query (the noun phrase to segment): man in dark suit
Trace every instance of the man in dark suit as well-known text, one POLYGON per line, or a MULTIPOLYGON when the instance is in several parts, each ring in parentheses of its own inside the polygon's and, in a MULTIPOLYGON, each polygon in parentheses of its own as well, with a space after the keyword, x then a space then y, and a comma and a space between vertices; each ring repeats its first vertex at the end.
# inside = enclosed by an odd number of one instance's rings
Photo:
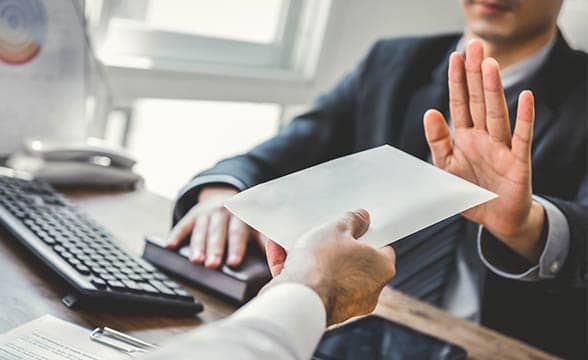
MULTIPOLYGON (((387 40, 378 42, 357 69, 342 80, 335 89, 320 98, 309 112, 297 117, 276 136, 245 154, 224 160, 196 177, 182 191, 174 212, 177 223, 170 236, 169 247, 175 247, 191 232, 192 262, 214 268, 220 265, 226 248, 228 265, 239 265, 249 237, 263 244, 265 239, 222 209, 222 201, 236 192, 283 175, 347 154, 388 143, 442 168, 499 194, 499 198, 462 214, 468 220, 456 249, 451 278, 444 286, 443 306, 457 315, 480 321, 486 325, 567 358, 583 358, 586 354, 586 311, 588 199, 587 154, 587 55, 570 48, 557 29, 556 23, 562 0, 462 0, 467 27, 462 35, 387 40), (461 54, 466 40, 479 38, 465 49, 466 62, 461 54), (484 59, 484 52, 498 61, 484 59)), ((275 258, 285 255, 269 241, 268 258, 271 266, 275 258)))

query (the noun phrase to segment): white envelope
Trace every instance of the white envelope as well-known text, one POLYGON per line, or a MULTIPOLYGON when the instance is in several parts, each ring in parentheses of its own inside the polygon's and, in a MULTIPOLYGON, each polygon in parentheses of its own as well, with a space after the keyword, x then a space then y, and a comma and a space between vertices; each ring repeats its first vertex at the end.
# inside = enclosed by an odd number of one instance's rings
POLYGON ((495 194, 438 168, 391 146, 385 145, 327 162, 253 187, 230 198, 225 205, 230 211, 246 223, 275 241, 287 250, 303 233, 336 217, 347 211, 363 208, 369 212, 371 217, 370 229, 360 239, 377 248, 391 243, 437 222, 497 197, 495 194))

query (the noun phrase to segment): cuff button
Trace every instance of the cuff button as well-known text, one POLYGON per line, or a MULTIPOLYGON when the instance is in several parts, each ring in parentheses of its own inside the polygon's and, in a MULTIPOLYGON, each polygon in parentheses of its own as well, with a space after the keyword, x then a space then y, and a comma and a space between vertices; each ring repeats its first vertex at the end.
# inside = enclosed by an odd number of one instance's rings
POLYGON ((551 263, 550 268, 549 268, 551 273, 555 273, 559 270, 560 266, 559 262, 557 261, 555 261, 551 263))

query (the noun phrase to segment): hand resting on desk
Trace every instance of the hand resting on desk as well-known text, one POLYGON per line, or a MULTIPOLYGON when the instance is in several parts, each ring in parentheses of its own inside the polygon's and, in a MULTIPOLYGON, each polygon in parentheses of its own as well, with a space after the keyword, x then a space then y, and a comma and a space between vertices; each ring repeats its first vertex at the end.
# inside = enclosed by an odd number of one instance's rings
POLYGON ((241 264, 246 250, 249 239, 256 240, 263 251, 265 247, 266 238, 236 217, 230 214, 223 205, 224 201, 238 192, 235 188, 224 185, 211 185, 203 188, 199 195, 199 201, 176 225, 172 230, 168 240, 167 247, 174 249, 180 245, 186 236, 190 235, 190 259, 195 265, 204 263, 207 268, 215 269, 220 266, 226 251, 228 252, 226 264, 230 266, 237 266, 241 264))

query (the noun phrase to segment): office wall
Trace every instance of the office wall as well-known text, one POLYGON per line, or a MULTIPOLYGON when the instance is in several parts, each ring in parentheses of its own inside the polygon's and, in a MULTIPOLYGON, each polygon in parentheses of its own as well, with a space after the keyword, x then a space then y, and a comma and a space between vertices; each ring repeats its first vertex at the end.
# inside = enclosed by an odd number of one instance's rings
POLYGON ((588 0, 564 0, 564 5, 561 12, 559 21, 562 31, 572 46, 576 48, 581 49, 588 52, 588 0))
MULTIPOLYGON (((373 43, 381 38, 454 32, 462 31, 464 22, 458 0, 366 0, 362 1, 352 0, 334 0, 334 11, 324 47, 315 84, 307 89, 307 103, 286 107, 282 121, 287 122, 293 116, 307 108, 314 97, 332 88, 345 73, 353 69, 368 51, 373 43)), ((588 0, 565 0, 560 19, 560 28, 573 47, 588 51, 588 0)))
POLYGON ((331 26, 327 35, 319 68, 317 83, 312 95, 330 88, 345 72, 352 69, 369 50, 372 44, 380 38, 430 34, 460 31, 463 27, 463 21, 457 0, 369 0, 365 1, 349 0, 334 0, 331 26))
MULTIPOLYGON (((372 44, 379 38, 461 31, 463 27, 463 19, 458 0, 365 0, 361 1, 353 0, 335 0, 332 31, 328 35, 321 64, 322 74, 318 78, 314 93, 324 91, 331 87, 343 74, 353 68, 367 52, 372 44)), ((574 47, 588 51, 588 0, 564 0, 564 4, 560 18, 560 26, 566 37, 574 47)))

